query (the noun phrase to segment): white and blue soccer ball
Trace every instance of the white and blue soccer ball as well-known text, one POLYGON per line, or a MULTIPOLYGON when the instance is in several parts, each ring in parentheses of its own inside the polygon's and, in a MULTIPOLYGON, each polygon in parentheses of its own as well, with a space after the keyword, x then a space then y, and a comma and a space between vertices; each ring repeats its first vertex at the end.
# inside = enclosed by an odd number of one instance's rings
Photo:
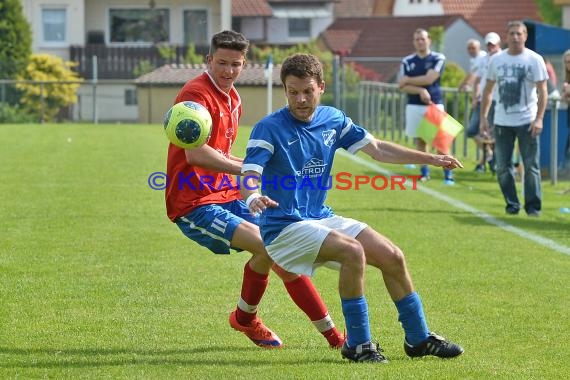
POLYGON ((204 106, 198 103, 190 101, 183 101, 172 106, 165 115, 163 124, 166 135, 172 144, 184 149, 191 149, 203 146, 210 138, 212 126, 212 119, 210 114, 204 106))

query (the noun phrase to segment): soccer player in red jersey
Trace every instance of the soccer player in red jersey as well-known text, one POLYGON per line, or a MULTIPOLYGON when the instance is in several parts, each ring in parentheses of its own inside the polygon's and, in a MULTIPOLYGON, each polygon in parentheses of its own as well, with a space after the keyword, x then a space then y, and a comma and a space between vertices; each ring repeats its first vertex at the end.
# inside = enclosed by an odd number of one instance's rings
POLYGON ((230 315, 229 321, 232 328, 242 332, 258 346, 269 348, 281 347, 282 343, 279 337, 263 324, 257 313, 258 306, 267 286, 269 273, 272 268, 279 275, 292 299, 306 314, 332 347, 340 348, 346 339, 336 328, 325 305, 310 279, 306 276, 289 273, 273 264, 264 247, 257 224, 257 217, 251 214, 241 196, 233 175, 241 175, 242 159, 231 155, 231 149, 237 135, 238 125, 242 110, 241 99, 234 85, 245 64, 249 42, 242 34, 231 31, 222 31, 213 36, 207 60, 208 70, 199 76, 187 82, 180 91, 174 102, 193 101, 204 105, 210 113, 213 121, 211 137, 207 144, 199 148, 186 150, 170 144, 168 149, 167 174, 169 179, 165 194, 168 217, 175 223, 187 237, 217 254, 230 254, 230 249, 250 251, 252 256, 245 266, 240 297, 235 310, 230 315))

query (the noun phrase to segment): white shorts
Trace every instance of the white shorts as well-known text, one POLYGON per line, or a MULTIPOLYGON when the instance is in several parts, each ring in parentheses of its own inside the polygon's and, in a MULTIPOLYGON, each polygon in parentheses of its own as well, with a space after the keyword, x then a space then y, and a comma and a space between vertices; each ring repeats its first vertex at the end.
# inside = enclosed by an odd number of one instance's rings
POLYGON ((366 224, 350 218, 346 218, 339 216, 332 217, 319 220, 307 220, 293 223, 284 228, 278 236, 266 248, 273 261, 286 270, 293 273, 312 276, 316 268, 323 265, 335 269, 339 269, 341 265, 337 262, 323 262, 315 263, 316 258, 323 243, 330 231, 335 230, 354 238, 363 230, 368 226, 366 224))
MULTIPOLYGON (((413 138, 417 137, 417 129, 427 109, 427 105, 423 105, 407 104, 405 111, 405 117, 406 135, 413 138)), ((443 111, 444 109, 444 104, 437 104, 436 106, 443 111)))

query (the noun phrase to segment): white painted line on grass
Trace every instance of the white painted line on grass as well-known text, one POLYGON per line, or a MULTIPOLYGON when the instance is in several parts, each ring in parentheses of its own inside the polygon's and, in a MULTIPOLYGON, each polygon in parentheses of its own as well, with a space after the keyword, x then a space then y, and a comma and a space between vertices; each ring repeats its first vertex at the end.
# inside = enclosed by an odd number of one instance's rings
MULTIPOLYGON (((542 246, 563 254, 570 255, 570 247, 562 245, 552 240, 528 231, 515 227, 469 205, 439 192, 428 188, 418 183, 417 189, 433 197, 441 200, 456 208, 469 212, 488 223, 526 239, 534 242, 542 246)), ((383 168, 377 164, 366 160, 360 157, 339 150, 338 153, 344 157, 348 158, 360 164, 387 176, 395 174, 383 168)))

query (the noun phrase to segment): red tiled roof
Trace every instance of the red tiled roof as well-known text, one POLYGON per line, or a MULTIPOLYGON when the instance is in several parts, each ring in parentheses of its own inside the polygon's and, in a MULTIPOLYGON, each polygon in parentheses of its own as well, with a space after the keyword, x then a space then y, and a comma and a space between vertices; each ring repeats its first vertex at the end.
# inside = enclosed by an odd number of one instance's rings
MULTIPOLYGON (((187 81, 203 73, 208 67, 204 64, 169 64, 160 67, 151 72, 141 76, 135 80, 135 83, 140 84, 182 85, 187 81)), ((236 81, 236 85, 245 85, 256 86, 267 85, 267 81, 264 75, 265 70, 265 66, 261 64, 247 64, 236 81)), ((280 73, 281 65, 274 65, 272 75, 273 85, 281 86, 280 73)))
MULTIPOLYGON (((335 21, 323 32, 322 36, 325 43, 341 39, 339 31, 358 33, 358 38, 354 39, 353 35, 347 37, 344 41, 353 41, 352 46, 347 46, 350 51, 348 55, 358 57, 402 57, 413 52, 412 35, 414 30, 418 28, 430 29, 430 27, 441 26, 446 27, 462 17, 458 15, 447 15, 443 16, 394 17, 341 18, 335 21)), ((330 50, 337 50, 326 44, 330 50)))
POLYGON ((268 17, 272 16, 272 10, 267 1, 268 0, 232 0, 232 17, 268 17))
POLYGON ((358 40, 362 30, 353 30, 334 29, 325 31, 322 35, 322 38, 324 42, 330 50, 336 53, 342 53, 342 54, 350 52, 358 40))
POLYGON ((412 53, 414 49, 412 41, 413 31, 418 28, 430 29, 430 27, 441 26, 445 28, 463 17, 457 15, 448 15, 444 16, 393 17, 339 18, 321 34, 321 38, 327 48, 333 51, 346 53, 347 57, 381 57, 386 60, 382 62, 357 62, 363 66, 381 74, 381 80, 390 80, 397 73, 402 57, 412 53))
POLYGON ((351 17, 367 17, 372 15, 373 7, 376 0, 338 0, 334 4, 334 14, 336 18, 351 17))
POLYGON ((496 32, 504 38, 506 33, 506 26, 508 21, 517 20, 527 20, 542 21, 538 11, 538 7, 535 0, 517 0, 516 3, 502 0, 464 0, 460 1, 454 0, 441 0, 445 14, 460 14, 483 36, 487 33, 492 31, 496 32))

